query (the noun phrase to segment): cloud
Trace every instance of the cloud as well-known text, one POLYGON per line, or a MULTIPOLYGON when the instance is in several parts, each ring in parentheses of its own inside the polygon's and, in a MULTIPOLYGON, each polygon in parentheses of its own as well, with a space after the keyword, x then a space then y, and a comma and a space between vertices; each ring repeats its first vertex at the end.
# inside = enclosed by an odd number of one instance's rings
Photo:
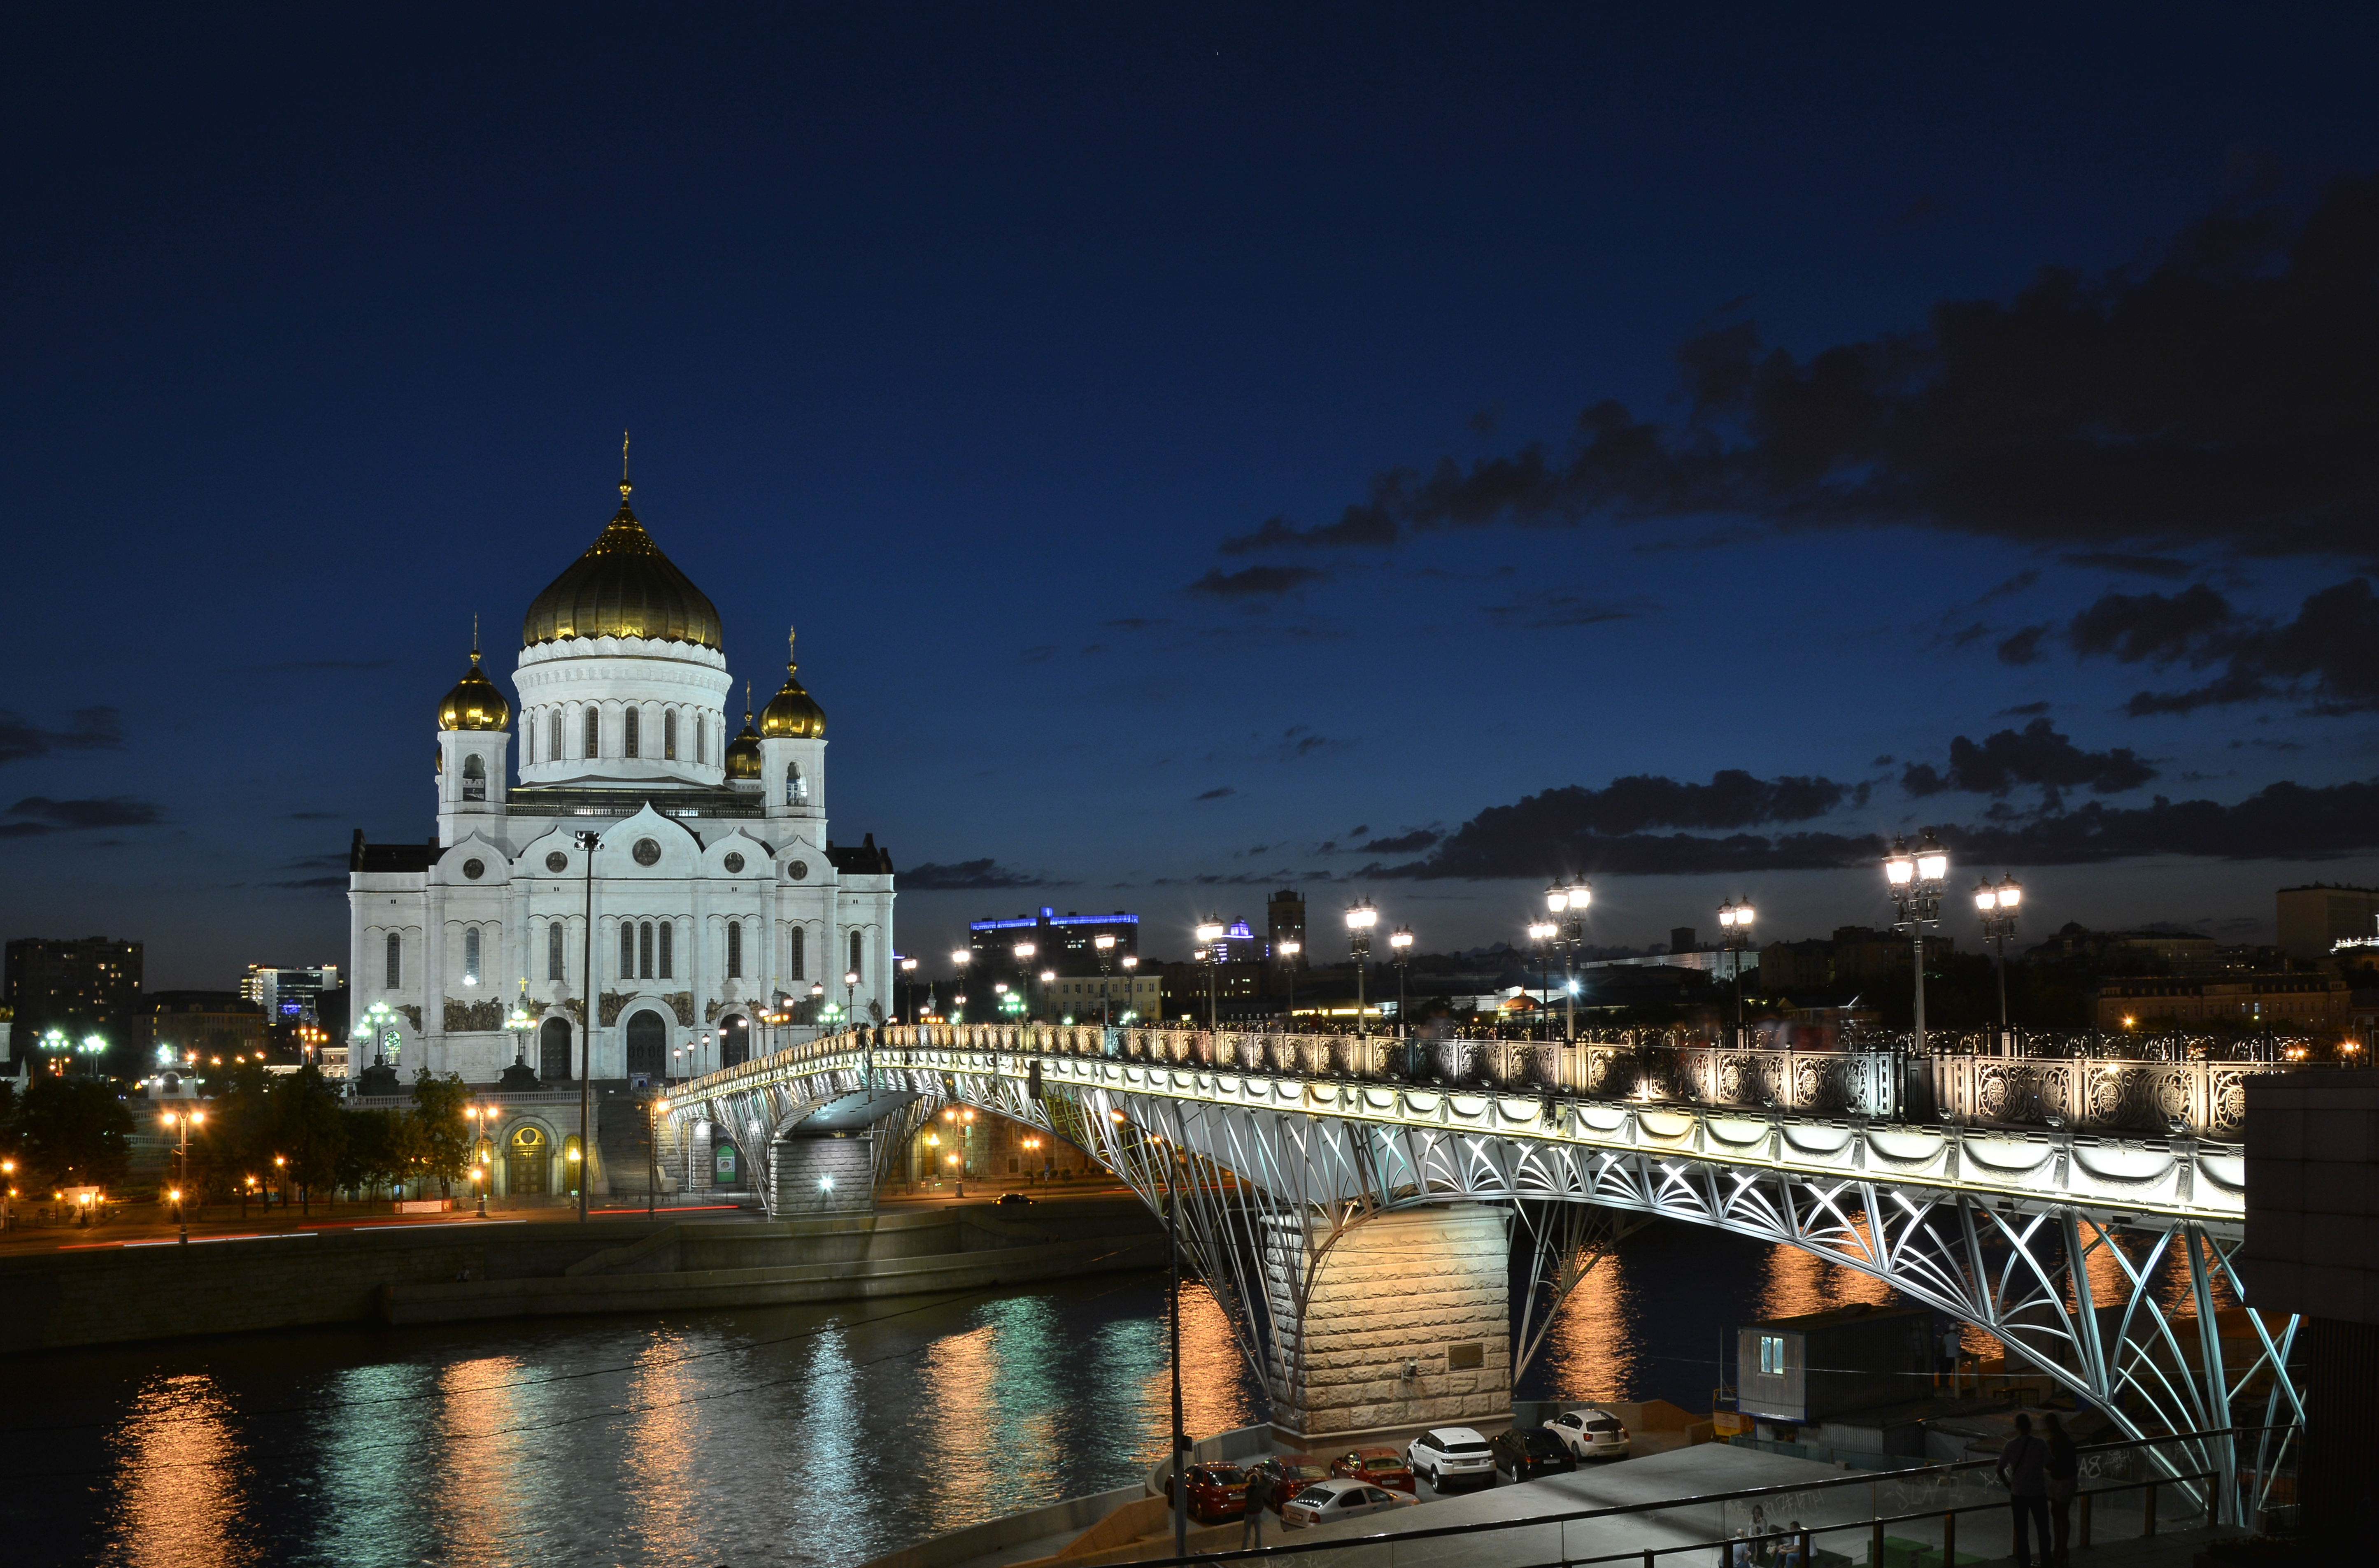
POLYGON ((920 864, 900 874, 899 881, 903 891, 974 891, 1047 887, 1069 886, 1034 874, 1001 867, 990 857, 958 862, 920 864))
POLYGON ((1394 544, 1419 535, 1501 525, 1747 516, 1781 527, 1903 525, 2080 551, 2165 550, 2204 541, 2247 555, 2325 554, 2369 560, 2373 491, 2379 491, 2379 383, 2369 372, 2379 357, 2379 175, 2335 179, 2302 214, 2271 204, 2227 203, 2137 262, 2100 273, 2047 266, 2010 298, 1940 300, 1922 326, 1797 354, 1768 344, 1749 320, 1719 326, 1684 342, 1675 353, 1685 413, 1673 428, 1641 418, 1615 399, 1588 403, 1564 440, 1467 462, 1386 469, 1334 520, 1306 528, 1279 516, 1222 546, 1226 554, 1394 544))
POLYGON ((1396 836, 1375 838, 1358 847, 1354 852, 1379 854, 1411 854, 1426 849, 1436 843, 1444 836, 1434 830, 1421 829, 1396 836))
POLYGON ((58 800, 37 796, 21 799, 0 814, 34 820, 0 826, 0 838, 27 838, 62 831, 78 831, 153 825, 163 820, 162 809, 153 803, 128 797, 96 799, 58 800))
POLYGON ((2048 627, 2036 625, 2023 629, 2004 639, 1997 646, 1997 657, 2000 662, 2013 666, 2030 665, 2039 658, 2039 645, 2048 627))
POLYGON ((324 875, 294 880, 269 882, 262 885, 273 888, 295 889, 346 888, 350 887, 350 876, 343 874, 324 875))
POLYGON ((1226 798, 1236 795, 1237 791, 1235 787, 1225 786, 1209 790, 1192 798, 1197 802, 1202 802, 1226 798))
POLYGON ((2191 575, 2195 569, 2190 562, 2169 557, 2120 552, 2092 551, 2069 553, 2060 558, 2064 563, 2073 566, 2178 580, 2191 575))
POLYGON ((1286 594, 1305 585, 1324 579, 1328 573, 1315 569, 1298 566, 1257 565, 1228 573, 1216 567, 1190 585, 1189 591, 1224 598, 1242 598, 1286 594))
POLYGON ((2000 710, 1995 717, 2014 718, 2037 716, 2048 712, 2051 706, 2048 702, 2042 700, 2014 706, 2000 710))
POLYGON ((2369 651, 2379 643, 2379 601, 2367 580, 2359 577, 2317 591, 2303 599, 2294 619, 2285 622, 2242 615, 2219 594, 2201 583, 2177 595, 2107 595, 2073 617, 2066 636, 2077 655, 2167 667, 2180 665, 2214 673, 2204 683, 2179 692, 2138 692, 2127 702, 2131 715, 2185 714, 2204 706, 2281 700, 2301 701, 2325 714, 2379 710, 2379 667, 2369 651))
POLYGON ((1708 785, 1642 775, 1616 778, 1600 790, 1574 786, 1554 789, 1482 813, 1442 841, 1431 859, 1439 875, 1491 876, 1547 874, 1585 869, 1583 856, 1605 844, 1659 826, 1717 830, 1818 818, 1854 798, 1854 789, 1825 778, 1787 777, 1765 781, 1741 770, 1722 770, 1708 785), (1525 873, 1498 869, 1515 863, 1516 847, 1523 845, 1532 868, 1525 873))
POLYGON ((2041 573, 2035 569, 2027 569, 1987 589, 1975 601, 1976 605, 1986 604, 2001 597, 2022 593, 2039 583, 2041 573))
MULTIPOLYGON (((2076 809, 2013 823, 1937 827, 1958 865, 2025 866, 2093 863, 2152 856, 2296 862, 2328 860, 2379 850, 2379 778, 2321 788, 2282 781, 2234 804, 2156 798, 2146 806, 2115 807, 2095 800, 2076 809)), ((1819 832, 1725 835, 1571 832, 1555 842, 1510 806, 1491 808, 1463 826, 1429 859, 1395 865, 1374 863, 1357 874, 1368 878, 1529 879, 1552 874, 1673 875, 1827 868, 1872 870, 1883 846, 1878 838, 1819 832)))
POLYGON ((1583 626, 1637 619, 1641 611, 1615 604, 1588 600, 1574 595, 1556 595, 1486 608, 1486 614, 1497 623, 1533 629, 1583 626))
POLYGON ((70 711, 66 729, 50 730, 35 725, 13 711, 0 710, 0 765, 74 751, 121 749, 124 743, 118 710, 106 706, 93 706, 70 711))
POLYGON ((2020 786, 2041 786, 2052 802, 2063 789, 2086 787, 2099 794, 2114 793, 2137 788, 2157 777, 2156 770, 2125 747, 2099 753, 2084 752, 2054 728, 2048 718, 2036 718, 2022 730, 2003 730, 1978 742, 1962 735, 1951 740, 1946 773, 1928 764, 1912 764, 1902 772, 1902 786, 1910 795, 1921 798, 1950 790, 2003 798, 2020 786))

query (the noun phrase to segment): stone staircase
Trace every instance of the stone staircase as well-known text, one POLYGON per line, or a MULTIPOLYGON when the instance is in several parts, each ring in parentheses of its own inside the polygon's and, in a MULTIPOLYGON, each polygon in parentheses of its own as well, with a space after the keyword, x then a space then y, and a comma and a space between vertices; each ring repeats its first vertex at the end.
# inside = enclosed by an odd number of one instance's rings
MULTIPOLYGON (((647 1196, 650 1169, 651 1122, 646 1097, 623 1090, 599 1091, 597 1103, 597 1147, 602 1173, 607 1179, 609 1194, 614 1199, 643 1200, 647 1196)), ((675 1191, 676 1184, 665 1170, 660 1175, 658 1193, 665 1196, 675 1191)))

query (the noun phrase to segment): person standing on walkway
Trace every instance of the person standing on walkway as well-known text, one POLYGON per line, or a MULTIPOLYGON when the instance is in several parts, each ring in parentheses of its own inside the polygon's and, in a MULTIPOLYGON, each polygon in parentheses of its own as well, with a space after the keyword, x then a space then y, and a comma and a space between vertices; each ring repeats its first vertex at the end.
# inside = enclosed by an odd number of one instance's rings
POLYGON ((1241 1548, 1262 1548, 1263 1515, 1274 1487, 1267 1470, 1260 1464, 1250 1467, 1246 1490, 1241 1548))
POLYGON ((2053 1538, 2053 1553, 2047 1557, 2051 1568, 2068 1568, 2071 1506, 2078 1489, 2078 1452, 2057 1412, 2045 1415, 2046 1470, 2053 1538))
POLYGON ((2052 1550, 2048 1521, 2047 1445, 2033 1434, 2030 1415, 2020 1412, 2014 1417, 2015 1434, 2004 1447, 1995 1468, 1999 1479, 2011 1492, 2014 1556, 2019 1568, 2033 1568, 2026 1525, 2040 1545, 2043 1568, 2049 1568, 2052 1550))

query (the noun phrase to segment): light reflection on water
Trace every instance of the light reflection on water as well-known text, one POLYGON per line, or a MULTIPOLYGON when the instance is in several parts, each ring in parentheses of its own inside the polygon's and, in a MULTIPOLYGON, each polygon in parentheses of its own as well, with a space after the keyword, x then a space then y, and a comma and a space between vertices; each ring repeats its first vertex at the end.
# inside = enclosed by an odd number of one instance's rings
MULTIPOLYGON (((187 1562, 242 1563, 256 1560, 254 1548, 229 1534, 236 1516, 236 1494, 243 1478, 226 1405, 210 1378, 194 1373, 158 1376, 139 1390, 114 1441, 121 1506, 111 1522, 109 1559, 143 1568, 164 1568, 187 1562)), ((20 1448, 12 1456, 19 1465, 36 1456, 20 1448)))

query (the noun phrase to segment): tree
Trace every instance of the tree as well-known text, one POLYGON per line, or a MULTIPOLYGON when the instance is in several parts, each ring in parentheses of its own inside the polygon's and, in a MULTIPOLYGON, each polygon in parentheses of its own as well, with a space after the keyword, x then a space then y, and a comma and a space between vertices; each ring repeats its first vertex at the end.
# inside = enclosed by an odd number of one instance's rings
POLYGON ((128 1169, 133 1118, 109 1081, 36 1073, 32 1079, 17 1118, 18 1135, 29 1185, 111 1187, 123 1181, 128 1169))
POLYGON ((341 1110, 338 1114, 343 1129, 335 1177, 341 1185, 363 1190, 367 1198, 380 1186, 393 1186, 411 1169, 405 1117, 389 1110, 341 1110))
POLYGON ((345 1129, 335 1097, 317 1067, 308 1064, 296 1073, 277 1075, 272 1087, 272 1139, 278 1152, 286 1158, 288 1177, 299 1186, 302 1212, 310 1212, 310 1193, 316 1188, 335 1182, 345 1129))
POLYGON ((275 1130, 274 1110, 269 1096, 269 1076, 260 1061, 235 1065, 223 1080, 224 1087, 212 1103, 205 1126, 205 1159, 208 1185, 218 1190, 227 1187, 239 1198, 243 1218, 251 1190, 249 1178, 270 1168, 275 1130))
POLYGON ((425 1066, 417 1074, 412 1094, 413 1105, 407 1116, 418 1132, 419 1141, 417 1156, 423 1169, 441 1183, 441 1196, 451 1197, 452 1183, 464 1176, 470 1162, 472 1130, 463 1112, 472 1094, 465 1080, 453 1073, 435 1079, 425 1066))

